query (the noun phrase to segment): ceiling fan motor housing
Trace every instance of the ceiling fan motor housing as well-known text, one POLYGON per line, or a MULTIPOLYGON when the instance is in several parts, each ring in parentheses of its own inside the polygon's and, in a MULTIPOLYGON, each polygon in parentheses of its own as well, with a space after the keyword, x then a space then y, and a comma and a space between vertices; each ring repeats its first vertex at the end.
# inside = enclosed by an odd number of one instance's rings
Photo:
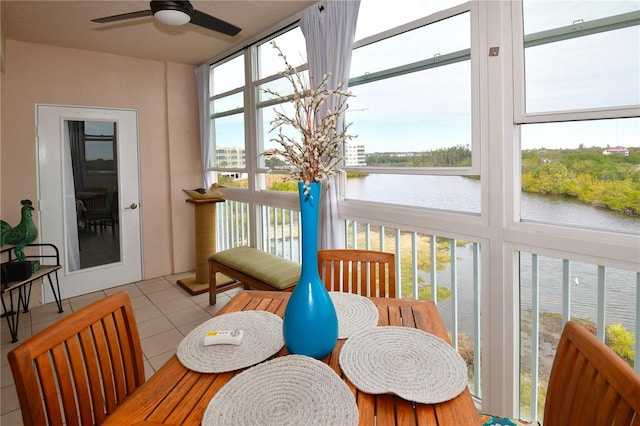
POLYGON ((150 3, 150 8, 155 18, 164 23, 171 25, 182 25, 189 22, 191 20, 191 16, 194 9, 189 1, 152 0, 150 3))

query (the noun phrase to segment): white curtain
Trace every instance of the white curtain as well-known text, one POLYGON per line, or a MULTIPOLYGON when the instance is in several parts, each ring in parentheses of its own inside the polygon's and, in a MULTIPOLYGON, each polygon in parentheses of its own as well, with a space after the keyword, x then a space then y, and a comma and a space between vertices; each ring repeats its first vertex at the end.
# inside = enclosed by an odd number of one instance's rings
POLYGON ((77 127, 72 124, 73 122, 66 121, 64 128, 65 137, 62 145, 63 163, 63 174, 64 178, 63 183, 64 198, 63 209, 63 215, 65 219, 66 256, 67 262, 67 267, 69 272, 80 269, 80 250, 78 234, 78 220, 76 203, 74 179, 74 171, 72 166, 71 139, 78 137, 78 134, 71 136, 70 126, 77 131, 77 127))
MULTIPOLYGON (((326 86, 331 89, 337 89, 348 77, 350 69, 352 49, 360 0, 326 0, 305 10, 300 22, 300 27, 305 37, 308 61, 310 72, 314 79, 314 84, 318 84, 324 74, 331 74, 326 86)), ((344 248, 344 233, 343 226, 338 217, 338 191, 336 178, 332 175, 327 183, 323 184, 322 200, 319 223, 319 249, 344 248)), ((338 104, 339 100, 335 97, 327 102, 326 108, 334 109, 338 104)), ((344 126, 344 117, 337 125, 344 126)))
POLYGON ((208 163, 210 157, 212 145, 210 142, 211 138, 211 128, 209 88, 210 65, 204 64, 195 69, 196 81, 198 97, 199 111, 200 134, 201 154, 201 159, 203 174, 203 188, 208 188, 212 185, 213 181, 212 173, 207 171, 208 163))

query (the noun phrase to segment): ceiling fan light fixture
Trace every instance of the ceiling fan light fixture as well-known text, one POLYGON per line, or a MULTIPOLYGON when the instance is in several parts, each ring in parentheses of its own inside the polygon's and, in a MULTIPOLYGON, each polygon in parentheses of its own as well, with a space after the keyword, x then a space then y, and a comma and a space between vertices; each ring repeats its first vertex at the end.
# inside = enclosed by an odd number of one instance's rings
POLYGON ((159 21, 168 25, 176 26, 183 25, 190 22, 191 18, 189 14, 179 10, 159 10, 154 13, 155 20, 156 19, 159 21))

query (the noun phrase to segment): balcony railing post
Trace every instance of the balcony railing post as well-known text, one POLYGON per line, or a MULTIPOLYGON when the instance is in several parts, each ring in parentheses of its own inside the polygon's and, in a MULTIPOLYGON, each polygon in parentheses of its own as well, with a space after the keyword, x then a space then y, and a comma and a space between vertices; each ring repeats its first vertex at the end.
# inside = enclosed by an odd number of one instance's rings
POLYGON ((563 298, 562 321, 562 328, 571 318, 571 288, 570 277, 571 267, 569 259, 563 259, 563 298))
POLYGON ((532 254, 532 286, 531 341, 531 418, 535 420, 537 417, 538 395, 538 377, 539 355, 539 258, 537 254, 532 254))

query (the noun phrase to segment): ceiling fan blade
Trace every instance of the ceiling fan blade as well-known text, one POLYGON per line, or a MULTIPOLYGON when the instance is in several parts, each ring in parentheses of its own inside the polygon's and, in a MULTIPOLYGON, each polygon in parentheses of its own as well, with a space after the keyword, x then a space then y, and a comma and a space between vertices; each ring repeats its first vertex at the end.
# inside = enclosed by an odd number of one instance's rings
POLYGON ((218 32, 222 33, 227 35, 234 36, 239 33, 241 29, 231 24, 197 10, 193 10, 191 13, 191 19, 190 23, 218 32))
POLYGON ((133 12, 116 15, 100 18, 90 20, 93 22, 104 23, 113 22, 123 20, 149 16, 153 15, 151 10, 143 10, 141 11, 133 12))

